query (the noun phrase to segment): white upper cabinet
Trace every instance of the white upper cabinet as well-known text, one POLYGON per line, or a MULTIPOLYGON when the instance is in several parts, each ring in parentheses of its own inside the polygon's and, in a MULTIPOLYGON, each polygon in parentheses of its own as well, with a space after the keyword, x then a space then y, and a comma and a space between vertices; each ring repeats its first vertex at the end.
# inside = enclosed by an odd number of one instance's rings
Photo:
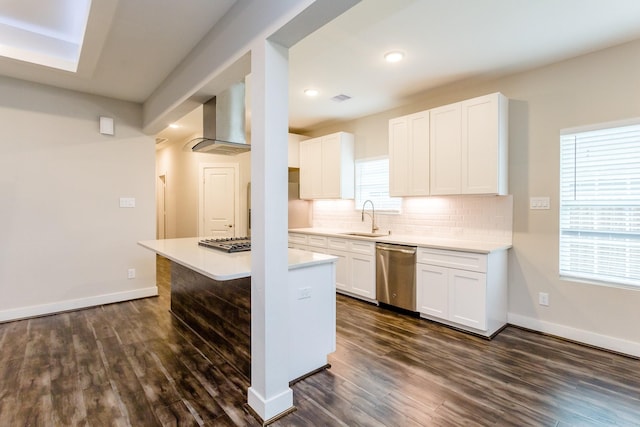
POLYGON ((430 137, 430 195, 467 194, 507 194, 507 143, 508 101, 500 92, 437 108, 431 110, 430 137))
POLYGON ((430 195, 461 194, 461 103, 455 103, 430 110, 431 119, 430 134, 430 195))
POLYGON ((429 110, 416 113, 389 120, 389 194, 394 197, 411 196, 429 196, 429 110))
POLYGON ((300 188, 299 190, 301 199, 313 199, 322 195, 322 166, 320 160, 322 156, 322 146, 320 138, 313 138, 300 143, 300 188))
POLYGON ((344 132, 340 132, 300 142, 300 198, 305 199, 352 199, 354 195, 354 135, 344 132))
POLYGON ((309 138, 305 136, 296 134, 288 133, 288 168, 299 168, 300 164, 299 160, 300 142, 309 138))
POLYGON ((508 194, 507 184, 508 140, 508 99, 501 94, 497 93, 462 102, 462 136, 461 193, 466 194, 508 194))

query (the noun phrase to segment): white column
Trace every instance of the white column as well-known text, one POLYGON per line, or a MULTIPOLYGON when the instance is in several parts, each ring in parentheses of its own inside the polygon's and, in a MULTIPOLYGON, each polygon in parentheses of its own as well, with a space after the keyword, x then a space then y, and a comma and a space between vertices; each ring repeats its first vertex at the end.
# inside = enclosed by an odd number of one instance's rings
POLYGON ((287 178, 288 134, 288 49, 265 40, 256 43, 251 52, 251 134, 252 230, 251 348, 251 386, 248 391, 248 404, 265 421, 293 408, 293 393, 288 384, 288 310, 287 214, 288 192, 287 178))

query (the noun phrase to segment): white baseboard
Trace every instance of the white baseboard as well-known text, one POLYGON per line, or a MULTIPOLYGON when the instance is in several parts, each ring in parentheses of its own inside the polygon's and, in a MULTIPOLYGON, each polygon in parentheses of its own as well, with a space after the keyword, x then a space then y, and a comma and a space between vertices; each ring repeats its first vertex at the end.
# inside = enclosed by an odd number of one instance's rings
POLYGON ((288 387, 280 393, 266 400, 253 386, 248 389, 247 400, 249 405, 254 412, 260 417, 263 422, 267 422, 291 411, 293 407, 293 393, 292 389, 288 387))
POLYGON ((5 310, 0 310, 0 322, 4 322, 52 314, 91 307, 100 305, 126 301, 159 295, 157 286, 150 287, 128 291, 100 295, 84 298, 61 301, 53 303, 23 307, 5 310))
POLYGON ((580 329, 570 327, 512 313, 508 313, 508 323, 514 325, 570 340, 628 355, 636 357, 640 357, 640 343, 604 335, 580 329))

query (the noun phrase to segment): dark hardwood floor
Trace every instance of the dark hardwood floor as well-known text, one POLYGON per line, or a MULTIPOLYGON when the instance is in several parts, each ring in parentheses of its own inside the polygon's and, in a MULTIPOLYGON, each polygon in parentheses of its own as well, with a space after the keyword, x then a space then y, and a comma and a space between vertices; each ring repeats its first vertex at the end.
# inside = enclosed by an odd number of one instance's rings
MULTIPOLYGON (((473 425, 526 426, 640 426, 640 361, 510 327, 489 342, 427 321, 401 315, 339 295, 337 311, 338 351, 330 357, 331 368, 293 385, 296 411, 273 424, 277 426, 444 426, 473 425)), ((0 426, 152 426, 161 425, 252 426, 259 425, 244 408, 247 384, 216 352, 203 344, 169 314, 168 262, 158 259, 160 297, 104 306, 45 317, 0 324, 0 426)))

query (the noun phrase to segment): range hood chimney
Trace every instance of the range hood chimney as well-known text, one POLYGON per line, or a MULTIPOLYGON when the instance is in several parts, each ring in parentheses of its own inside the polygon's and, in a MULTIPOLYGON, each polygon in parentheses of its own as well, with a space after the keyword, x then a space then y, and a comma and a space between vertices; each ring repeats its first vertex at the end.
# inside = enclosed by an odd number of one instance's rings
POLYGON ((215 97, 203 104, 203 137, 194 139, 190 143, 193 152, 203 152, 216 154, 233 155, 249 151, 251 147, 246 141, 245 132, 245 82, 235 84, 215 97))

